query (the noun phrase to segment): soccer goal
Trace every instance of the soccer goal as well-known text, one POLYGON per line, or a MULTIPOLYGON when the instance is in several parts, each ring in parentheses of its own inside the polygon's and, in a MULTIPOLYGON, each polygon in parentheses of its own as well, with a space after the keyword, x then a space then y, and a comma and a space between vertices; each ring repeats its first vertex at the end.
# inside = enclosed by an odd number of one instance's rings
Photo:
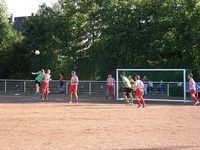
POLYGON ((155 101, 159 101, 180 102, 187 102, 191 101, 186 99, 189 95, 187 88, 186 90, 187 79, 187 75, 192 71, 185 69, 116 69, 116 94, 117 100, 123 100, 122 91, 121 84, 122 86, 122 80, 120 76, 120 74, 124 73, 126 77, 130 76, 131 75, 133 79, 134 79, 136 75, 140 75, 141 79, 144 83, 144 96, 145 100, 155 101))

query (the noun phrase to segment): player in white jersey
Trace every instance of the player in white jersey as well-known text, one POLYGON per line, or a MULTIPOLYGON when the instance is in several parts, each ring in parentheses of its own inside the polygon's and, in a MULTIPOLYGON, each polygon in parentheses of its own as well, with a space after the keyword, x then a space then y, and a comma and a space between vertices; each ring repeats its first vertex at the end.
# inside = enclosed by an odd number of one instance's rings
POLYGON ((49 86, 49 82, 51 78, 50 72, 51 73, 50 69, 48 69, 46 75, 45 73, 44 78, 42 82, 42 86, 41 97, 42 101, 44 101, 44 96, 46 101, 47 100, 48 100, 49 86))
POLYGON ((115 80, 112 76, 111 73, 109 76, 108 74, 107 83, 107 88, 106 99, 108 99, 109 93, 111 93, 113 100, 115 95, 114 93, 115 85, 115 80))
POLYGON ((196 92, 197 94, 196 89, 196 84, 193 78, 193 76, 194 75, 190 74, 188 76, 189 81, 189 85, 191 96, 195 103, 194 105, 198 105, 199 103, 198 98, 196 96, 196 92))
POLYGON ((76 103, 78 103, 78 94, 77 93, 78 89, 78 85, 79 81, 78 76, 77 76, 75 71, 72 71, 71 73, 72 77, 71 75, 70 87, 69 92, 70 92, 69 103, 72 103, 72 94, 74 93, 76 99, 76 103))
POLYGON ((145 106, 145 102, 143 97, 144 93, 144 85, 142 81, 141 82, 140 77, 141 76, 137 75, 135 77, 135 85, 134 86, 136 94, 135 92, 135 98, 138 105, 138 109, 141 105, 141 102, 144 108, 145 106))

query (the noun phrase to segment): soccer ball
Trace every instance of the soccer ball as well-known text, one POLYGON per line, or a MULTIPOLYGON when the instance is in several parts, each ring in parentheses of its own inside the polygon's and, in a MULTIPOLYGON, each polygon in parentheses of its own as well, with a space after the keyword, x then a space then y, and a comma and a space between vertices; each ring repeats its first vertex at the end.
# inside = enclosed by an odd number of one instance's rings
POLYGON ((39 50, 35 50, 35 54, 38 55, 40 54, 40 51, 39 50))

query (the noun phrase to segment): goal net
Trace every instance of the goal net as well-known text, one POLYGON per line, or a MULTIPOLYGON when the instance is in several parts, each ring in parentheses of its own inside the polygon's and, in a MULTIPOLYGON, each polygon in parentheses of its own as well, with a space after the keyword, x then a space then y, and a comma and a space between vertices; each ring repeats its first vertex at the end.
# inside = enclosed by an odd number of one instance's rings
POLYGON ((190 72, 190 70, 182 69, 116 69, 116 94, 117 100, 123 100, 122 91, 121 84, 122 86, 122 80, 120 76, 120 74, 124 73, 126 77, 130 76, 131 75, 133 79, 134 79, 136 75, 139 75, 141 79, 144 83, 144 96, 145 100, 156 101, 161 101, 186 102, 191 100, 187 100, 187 96, 189 96, 188 90, 186 88, 186 84, 188 84, 187 76, 190 72))

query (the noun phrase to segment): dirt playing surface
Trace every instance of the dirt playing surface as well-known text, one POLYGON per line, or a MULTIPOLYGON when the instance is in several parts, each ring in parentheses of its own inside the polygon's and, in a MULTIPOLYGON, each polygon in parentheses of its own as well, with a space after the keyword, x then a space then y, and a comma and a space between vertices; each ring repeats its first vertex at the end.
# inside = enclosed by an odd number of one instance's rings
POLYGON ((192 150, 200 150, 200 107, 191 105, 163 104, 148 104, 146 108, 140 108, 138 109, 136 105, 130 106, 126 106, 122 104, 96 103, 89 103, 69 104, 60 101, 56 102, 35 102, 29 97, 13 97, 0 96, 0 149, 3 150, 21 149, 42 150, 46 149, 50 150, 83 149, 144 149, 166 149, 181 150, 185 149, 192 150), (19 99, 22 101, 14 102, 14 99, 19 99), (30 98, 30 102, 26 100, 30 98))

